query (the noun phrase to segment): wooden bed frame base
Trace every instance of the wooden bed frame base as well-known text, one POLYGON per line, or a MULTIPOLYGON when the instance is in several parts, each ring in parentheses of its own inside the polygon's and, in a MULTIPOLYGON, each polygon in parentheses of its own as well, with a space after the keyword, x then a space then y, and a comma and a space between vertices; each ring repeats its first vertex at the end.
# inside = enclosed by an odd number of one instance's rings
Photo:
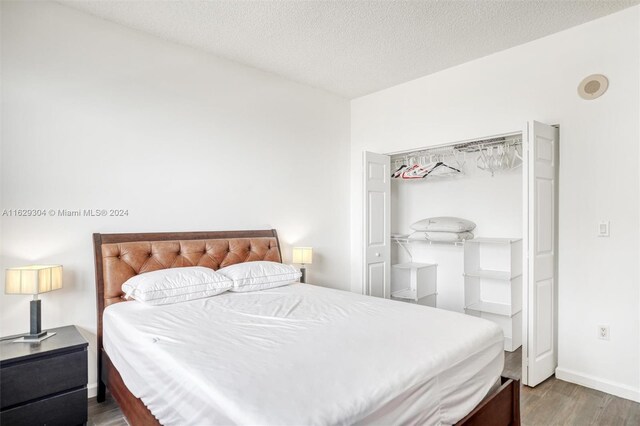
MULTIPOLYGON (((158 421, 144 404, 141 399, 135 397, 129 390, 124 383, 120 374, 111 361, 107 354, 103 349, 101 354, 102 364, 102 374, 100 386, 107 387, 131 426, 146 425, 161 425, 158 421)), ((104 395, 101 401, 100 394, 97 402, 104 402, 104 395)))
MULTIPOLYGON (((520 380, 501 377, 501 386, 495 391, 484 399, 475 409, 455 425, 474 426, 520 426, 520 380)), ((117 402, 131 426, 144 425, 142 426, 161 425, 140 399, 135 397, 125 385, 121 376, 103 349, 101 356, 102 360, 102 374, 100 387, 109 389, 111 394, 117 402)), ((98 399, 99 403, 104 401, 104 397, 98 399)))
POLYGON ((466 417, 459 421, 456 425, 475 426, 520 426, 521 422, 520 417, 520 380, 513 379, 501 376, 501 385, 498 389, 488 396, 470 413, 466 417))

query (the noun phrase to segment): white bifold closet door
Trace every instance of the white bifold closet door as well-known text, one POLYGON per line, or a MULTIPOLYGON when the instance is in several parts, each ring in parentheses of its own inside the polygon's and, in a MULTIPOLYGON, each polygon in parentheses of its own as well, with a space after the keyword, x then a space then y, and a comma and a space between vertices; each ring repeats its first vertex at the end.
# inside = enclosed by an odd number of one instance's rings
POLYGON ((526 299, 523 304, 524 323, 522 383, 529 386, 535 386, 554 374, 557 363, 557 189, 558 163, 558 130, 551 126, 533 121, 528 123, 524 135, 527 141, 527 149, 524 153, 523 169, 524 195, 524 229, 526 245, 525 249, 524 264, 527 279, 523 293, 526 299))
POLYGON ((363 275, 365 287, 364 293, 372 296, 390 298, 390 173, 390 156, 369 152, 364 152, 364 268, 363 275))

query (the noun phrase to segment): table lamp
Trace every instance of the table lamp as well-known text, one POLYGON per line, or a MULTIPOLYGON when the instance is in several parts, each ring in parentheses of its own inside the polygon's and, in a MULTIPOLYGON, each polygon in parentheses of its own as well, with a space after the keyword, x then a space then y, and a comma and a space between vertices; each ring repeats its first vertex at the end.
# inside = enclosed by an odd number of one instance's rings
POLYGON ((5 294, 23 294, 33 295, 33 299, 30 303, 30 333, 17 340, 19 341, 30 342, 38 342, 56 334, 41 330, 41 300, 37 299, 39 294, 55 290, 62 288, 62 265, 31 265, 20 267, 10 268, 6 269, 5 280, 5 294))
POLYGON ((300 270, 302 274, 300 280, 301 284, 306 282, 306 270, 305 265, 312 264, 313 250, 311 247, 293 247, 293 263, 299 264, 301 265, 300 270))

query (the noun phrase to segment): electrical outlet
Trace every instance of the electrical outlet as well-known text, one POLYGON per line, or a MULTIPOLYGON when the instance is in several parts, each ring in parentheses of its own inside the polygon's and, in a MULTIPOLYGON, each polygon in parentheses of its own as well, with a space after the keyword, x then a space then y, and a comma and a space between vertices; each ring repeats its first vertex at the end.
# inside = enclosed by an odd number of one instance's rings
POLYGON ((604 221, 599 223, 598 230, 598 236, 601 237, 609 237, 610 235, 610 222, 608 221, 604 221))
POLYGON ((604 340, 610 340, 610 330, 608 325, 599 325, 598 328, 598 338, 604 340))

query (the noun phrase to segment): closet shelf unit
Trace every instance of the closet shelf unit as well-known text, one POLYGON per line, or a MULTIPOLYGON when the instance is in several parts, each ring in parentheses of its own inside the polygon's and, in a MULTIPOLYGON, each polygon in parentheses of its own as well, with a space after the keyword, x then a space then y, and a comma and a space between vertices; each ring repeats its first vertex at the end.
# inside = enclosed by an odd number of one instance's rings
POLYGON ((464 249, 464 284, 465 312, 470 315, 481 317, 495 322, 502 327, 505 337, 504 349, 508 351, 515 351, 522 343, 522 238, 477 238, 466 242, 464 249))
POLYGON ((405 263, 395 264, 391 266, 391 299, 412 303, 434 307, 437 305, 437 264, 410 262, 405 263))

